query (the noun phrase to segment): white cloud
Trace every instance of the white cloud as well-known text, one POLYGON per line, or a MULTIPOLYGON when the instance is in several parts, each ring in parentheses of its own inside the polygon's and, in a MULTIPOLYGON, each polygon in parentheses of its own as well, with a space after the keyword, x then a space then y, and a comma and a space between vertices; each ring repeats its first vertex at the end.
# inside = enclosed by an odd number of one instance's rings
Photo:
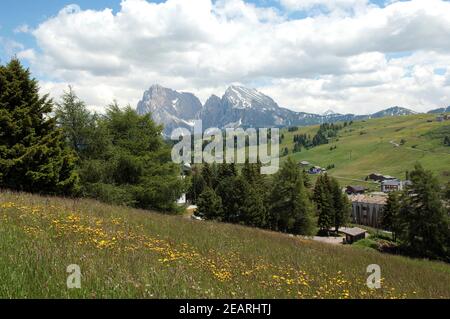
POLYGON ((287 9, 291 11, 305 11, 315 9, 324 9, 327 11, 334 12, 339 11, 340 13, 347 12, 358 12, 365 11, 370 4, 369 0, 280 0, 281 5, 287 9))
POLYGON ((11 57, 13 56, 19 51, 23 50, 24 48, 23 44, 20 43, 11 39, 7 38, 0 37, 0 50, 4 51, 5 56, 11 57))
POLYGON ((145 89, 155 82, 172 88, 196 93, 204 100, 212 93, 220 95, 229 83, 253 84, 273 97, 280 105, 303 111, 320 112, 330 108, 343 112, 367 113, 392 105, 412 106, 419 110, 450 104, 449 70, 450 52, 450 3, 438 0, 396 2, 382 8, 357 0, 340 0, 336 1, 314 0, 303 1, 281 0, 287 8, 290 4, 292 10, 306 10, 321 5, 332 11, 302 19, 288 19, 284 13, 272 8, 260 8, 239 0, 220 0, 213 3, 209 0, 168 0, 160 5, 142 0, 123 0, 119 12, 115 13, 108 9, 98 11, 81 9, 76 6, 66 7, 55 16, 45 21, 32 32, 38 43, 39 51, 22 50, 20 56, 30 60, 34 70, 47 80, 41 87, 58 96, 66 84, 73 84, 81 97, 99 109, 115 98, 122 103, 136 104, 145 89), (335 14, 337 10, 360 8, 349 15, 335 14), (435 73, 436 68, 448 70, 444 75, 435 73), (398 58, 389 58, 392 53, 399 54, 398 58))
POLYGON ((30 28, 27 24, 24 24, 20 25, 14 29, 14 33, 28 33, 32 30, 30 28))

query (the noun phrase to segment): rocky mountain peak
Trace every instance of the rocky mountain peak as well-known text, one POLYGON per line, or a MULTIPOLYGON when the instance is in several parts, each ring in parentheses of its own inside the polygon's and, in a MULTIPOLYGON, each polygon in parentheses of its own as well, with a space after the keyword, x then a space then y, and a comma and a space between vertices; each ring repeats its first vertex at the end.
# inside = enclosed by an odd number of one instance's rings
POLYGON ((230 86, 226 91, 223 97, 223 99, 227 100, 233 108, 239 108, 237 109, 246 108, 260 108, 271 109, 278 108, 278 106, 273 99, 256 90, 256 89, 241 87, 243 86, 230 86))

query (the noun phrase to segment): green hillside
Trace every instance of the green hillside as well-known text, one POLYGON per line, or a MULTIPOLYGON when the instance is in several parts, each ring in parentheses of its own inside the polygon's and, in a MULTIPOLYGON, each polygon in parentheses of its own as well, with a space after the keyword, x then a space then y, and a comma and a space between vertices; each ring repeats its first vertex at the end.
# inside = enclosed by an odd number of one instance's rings
POLYGON ((91 200, 76 200, 40 197, 26 194, 0 193, 0 298, 77 298, 81 297, 94 298, 114 297, 119 298, 294 298, 450 298, 450 266, 446 264, 379 253, 373 250, 349 246, 336 246, 270 232, 233 225, 196 221, 179 216, 170 216, 129 208, 110 206, 91 200), (371 263, 381 266, 382 288, 373 290, 366 286, 367 268, 371 263), (67 276, 66 267, 75 263, 81 267, 81 289, 68 289, 66 285, 67 276))
POLYGON ((303 148, 300 152, 292 153, 293 145, 293 138, 294 134, 307 133, 313 136, 317 131, 319 126, 304 127, 294 132, 282 131, 285 137, 282 142, 281 149, 288 147, 290 153, 297 161, 306 160, 312 164, 325 167, 334 163, 335 167, 328 172, 332 175, 338 177, 342 183, 351 183, 352 179, 362 180, 372 172, 377 172, 398 177, 404 179, 406 170, 411 170, 416 162, 420 162, 425 168, 433 171, 443 183, 450 180, 450 147, 443 144, 444 137, 450 134, 450 121, 439 122, 435 121, 435 115, 420 114, 418 115, 404 116, 357 121, 339 131, 336 139, 331 140, 329 144, 321 145, 307 150, 303 148), (399 144, 403 138, 405 144, 395 147, 394 143, 399 144), (330 150, 330 146, 336 146, 336 149, 330 150))

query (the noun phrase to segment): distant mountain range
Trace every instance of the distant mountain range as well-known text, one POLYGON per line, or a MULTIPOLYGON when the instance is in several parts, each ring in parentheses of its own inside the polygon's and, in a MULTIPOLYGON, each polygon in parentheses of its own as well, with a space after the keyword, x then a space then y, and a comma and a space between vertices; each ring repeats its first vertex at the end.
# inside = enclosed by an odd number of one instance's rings
MULTIPOLYGON (((322 115, 313 113, 297 112, 281 107, 270 97, 256 90, 239 86, 230 86, 221 98, 213 94, 203 105, 197 97, 190 93, 180 92, 154 84, 144 94, 142 99, 137 106, 137 113, 142 114, 151 113, 154 120, 158 123, 164 125, 164 134, 169 135, 174 128, 181 127, 192 129, 195 120, 202 119, 204 129, 211 127, 225 128, 232 127, 273 127, 302 126, 326 123, 405 115, 416 114, 416 112, 406 108, 396 106, 368 115, 339 114, 329 110, 322 115)), ((441 113, 446 109, 438 109, 428 113, 441 113)))
POLYGON ((450 112, 450 106, 449 106, 445 108, 440 108, 432 110, 427 112, 429 114, 438 114, 450 112))

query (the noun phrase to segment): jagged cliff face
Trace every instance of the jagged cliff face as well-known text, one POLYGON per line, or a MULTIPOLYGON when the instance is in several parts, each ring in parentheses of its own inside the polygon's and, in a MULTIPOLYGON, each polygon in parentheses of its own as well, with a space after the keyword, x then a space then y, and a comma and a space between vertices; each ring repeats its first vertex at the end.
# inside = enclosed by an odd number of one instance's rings
POLYGON ((347 121, 375 117, 381 117, 414 114, 411 110, 399 107, 394 107, 369 115, 337 114, 330 110, 322 115, 302 112, 295 112, 281 107, 271 98, 256 90, 238 86, 230 86, 221 98, 213 94, 203 106, 198 98, 190 93, 180 92, 154 84, 150 89, 145 92, 142 100, 138 103, 137 110, 139 114, 151 113, 154 120, 165 127, 164 134, 169 136, 174 128, 181 127, 192 129, 195 120, 202 120, 204 129, 211 127, 225 128, 230 127, 274 127, 311 125, 329 122, 347 121))
POLYGON ((226 91, 222 98, 215 96, 211 96, 206 102, 203 110, 201 114, 201 118, 205 127, 211 127, 211 126, 223 128, 228 127, 249 127, 282 126, 286 123, 282 113, 289 110, 279 108, 273 99, 253 89, 235 86, 231 86, 226 91))
POLYGON ((154 120, 159 124, 163 124, 165 127, 164 132, 166 133, 170 132, 177 127, 184 127, 189 128, 193 125, 193 121, 198 118, 202 107, 200 100, 194 95, 190 93, 178 92, 171 89, 165 88, 158 85, 153 85, 149 90, 145 91, 142 100, 138 103, 137 110, 138 114, 144 114, 151 113, 154 120))

